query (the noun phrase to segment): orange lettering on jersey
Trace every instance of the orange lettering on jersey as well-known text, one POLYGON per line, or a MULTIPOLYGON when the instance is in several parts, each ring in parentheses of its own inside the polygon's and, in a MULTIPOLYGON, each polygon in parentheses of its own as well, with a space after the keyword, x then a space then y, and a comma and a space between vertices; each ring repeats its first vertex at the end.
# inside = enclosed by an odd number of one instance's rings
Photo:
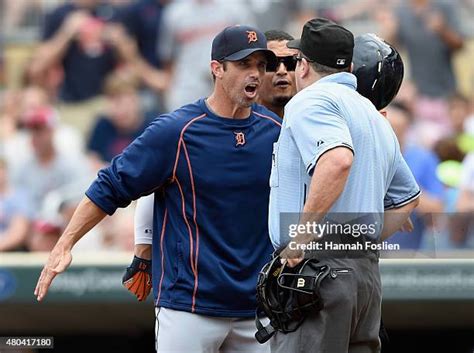
POLYGON ((234 132, 236 141, 236 147, 245 145, 246 142, 244 133, 242 132, 234 132))
POLYGON ((255 31, 245 31, 247 32, 248 42, 249 43, 253 42, 257 42, 258 38, 257 39, 257 35, 255 31))

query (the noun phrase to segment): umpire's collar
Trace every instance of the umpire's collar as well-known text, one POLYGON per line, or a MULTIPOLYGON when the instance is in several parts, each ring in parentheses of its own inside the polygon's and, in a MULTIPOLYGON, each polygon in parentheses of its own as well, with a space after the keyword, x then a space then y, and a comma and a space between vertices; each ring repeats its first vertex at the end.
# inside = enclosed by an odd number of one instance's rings
POLYGON ((356 90, 357 86, 357 80, 356 76, 351 73, 345 72, 338 72, 340 73, 331 74, 322 78, 316 82, 316 84, 323 83, 335 83, 344 85, 354 90, 356 90))

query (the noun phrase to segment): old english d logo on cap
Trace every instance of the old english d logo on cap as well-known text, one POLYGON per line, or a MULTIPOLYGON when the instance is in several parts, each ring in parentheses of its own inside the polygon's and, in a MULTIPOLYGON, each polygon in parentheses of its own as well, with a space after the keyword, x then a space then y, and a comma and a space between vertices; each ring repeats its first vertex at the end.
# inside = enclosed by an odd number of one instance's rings
POLYGON ((256 52, 260 52, 266 56, 267 64, 274 65, 276 64, 276 57, 274 53, 267 48, 267 42, 264 33, 257 28, 246 25, 235 25, 227 27, 218 34, 217 34, 212 43, 211 54, 211 59, 219 61, 238 61, 243 59, 256 52))
POLYGON ((255 31, 246 31, 248 40, 248 43, 255 42, 257 42, 258 41, 257 34, 255 31))

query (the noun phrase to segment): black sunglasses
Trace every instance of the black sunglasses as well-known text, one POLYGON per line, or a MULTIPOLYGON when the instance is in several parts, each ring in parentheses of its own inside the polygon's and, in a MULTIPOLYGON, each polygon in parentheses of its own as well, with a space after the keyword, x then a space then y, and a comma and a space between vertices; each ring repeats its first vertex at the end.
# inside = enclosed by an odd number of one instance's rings
POLYGON ((276 61, 274 65, 267 65, 266 71, 269 72, 276 72, 278 69, 281 63, 283 63, 288 71, 295 71, 296 66, 297 62, 297 58, 294 56, 284 56, 282 57, 276 57, 276 61))

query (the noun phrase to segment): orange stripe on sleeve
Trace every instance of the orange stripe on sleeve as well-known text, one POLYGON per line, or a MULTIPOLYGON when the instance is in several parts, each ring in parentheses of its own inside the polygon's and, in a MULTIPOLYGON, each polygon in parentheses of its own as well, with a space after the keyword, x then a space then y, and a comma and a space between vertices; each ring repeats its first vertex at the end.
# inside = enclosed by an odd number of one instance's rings
POLYGON ((279 122, 273 118, 269 116, 264 115, 256 112, 253 113, 258 116, 259 116, 268 120, 270 120, 276 124, 277 125, 281 127, 282 126, 280 122, 279 122))
POLYGON ((178 179, 176 179, 177 184, 181 195, 182 201, 182 216, 188 229, 189 236, 190 242, 190 262, 192 270, 195 276, 196 276, 196 272, 194 266, 194 257, 193 242, 194 244, 191 228, 186 216, 185 207, 185 200, 181 185, 178 179))
POLYGON ((184 133, 189 126, 196 121, 205 117, 207 115, 204 113, 199 116, 196 117, 191 120, 185 125, 181 131, 176 153, 175 164, 173 170, 173 179, 174 179, 176 175, 176 171, 179 159, 180 152, 181 148, 181 143, 182 145, 184 133))
POLYGON ((194 181, 188 153, 184 141, 184 134, 188 127, 196 121, 204 118, 207 115, 204 113, 192 119, 185 125, 181 131, 176 154, 175 164, 173 170, 173 180, 176 181, 182 198, 182 215, 188 229, 190 244, 190 261, 191 267, 194 277, 194 286, 192 306, 192 312, 195 312, 195 298, 198 284, 197 267, 197 263, 198 249, 196 252, 196 261, 194 258, 194 242, 191 228, 186 216, 184 192, 183 194, 182 187, 177 177, 176 173, 182 145, 184 146, 185 154, 188 166, 188 170, 190 175, 193 198, 193 218, 196 229, 196 247, 198 247, 199 237, 199 231, 196 220, 196 205, 194 185, 194 181))
POLYGON ((159 290, 157 298, 157 304, 160 299, 161 296, 162 284, 164 276, 164 251, 163 247, 164 235, 166 230, 167 216, 167 209, 165 209, 165 213, 164 215, 162 228, 160 238, 160 242, 161 262, 161 276, 159 284, 159 290))
POLYGON ((189 156, 185 142, 183 140, 183 147, 186 159, 188 165, 188 169, 190 177, 191 186, 193 198, 193 219, 196 231, 196 251, 194 264, 195 274, 194 288, 192 302, 192 313, 195 309, 195 304, 198 285, 198 268, 199 246, 199 228, 197 222, 196 215, 197 213, 196 196, 194 180, 192 168, 189 156))

